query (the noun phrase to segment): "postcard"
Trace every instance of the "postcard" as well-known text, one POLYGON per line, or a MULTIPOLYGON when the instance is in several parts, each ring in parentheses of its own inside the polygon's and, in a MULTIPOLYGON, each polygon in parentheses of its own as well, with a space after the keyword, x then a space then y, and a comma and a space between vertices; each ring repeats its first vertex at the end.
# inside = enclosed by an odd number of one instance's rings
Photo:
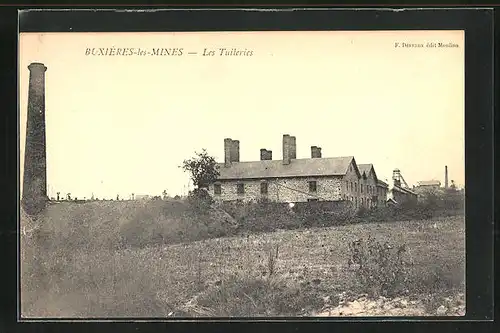
POLYGON ((454 30, 373 31, 251 31, 239 32, 19 33, 19 95, 21 238, 20 298, 22 318, 213 318, 465 316, 465 175, 464 120, 465 108, 464 31, 454 30))

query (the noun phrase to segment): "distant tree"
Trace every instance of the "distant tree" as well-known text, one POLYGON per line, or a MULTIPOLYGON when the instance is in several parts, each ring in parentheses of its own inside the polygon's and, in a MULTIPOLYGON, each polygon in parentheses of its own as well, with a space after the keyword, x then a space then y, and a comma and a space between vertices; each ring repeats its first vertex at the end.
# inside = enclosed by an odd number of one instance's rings
POLYGON ((166 200, 168 195, 167 190, 165 190, 162 192, 163 198, 163 200, 166 200))
POLYGON ((188 201, 194 210, 198 211, 201 213, 207 213, 212 205, 213 201, 207 190, 208 185, 214 182, 220 174, 219 172, 217 163, 214 157, 208 155, 204 148, 201 153, 195 152, 196 156, 190 159, 183 161, 182 169, 186 172, 190 172, 190 177, 194 186, 194 190, 189 192, 188 197, 188 201))
POLYGON ((57 201, 60 201, 60 192, 57 192, 57 201))
POLYGON ((95 199, 94 195, 92 192, 91 200, 94 201, 95 199))
POLYGON ((201 153, 195 152, 196 156, 190 159, 183 161, 181 168, 186 172, 190 172, 190 177, 196 189, 205 188, 216 180, 220 174, 218 168, 217 162, 216 162, 214 157, 208 155, 205 148, 201 153))
POLYGON ((119 201, 119 195, 117 194, 116 200, 119 201))
POLYGON ((71 193, 67 193, 67 200, 71 200, 71 193))

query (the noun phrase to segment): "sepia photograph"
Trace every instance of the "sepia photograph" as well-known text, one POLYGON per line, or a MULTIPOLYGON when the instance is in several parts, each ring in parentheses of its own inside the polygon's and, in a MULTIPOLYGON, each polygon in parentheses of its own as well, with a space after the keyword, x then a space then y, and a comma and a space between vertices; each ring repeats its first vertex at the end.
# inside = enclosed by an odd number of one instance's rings
POLYGON ((21 319, 192 318, 359 317, 423 317, 466 316, 465 237, 465 32, 461 30, 377 30, 365 31, 89 32, 19 33, 19 252, 20 315, 21 319))

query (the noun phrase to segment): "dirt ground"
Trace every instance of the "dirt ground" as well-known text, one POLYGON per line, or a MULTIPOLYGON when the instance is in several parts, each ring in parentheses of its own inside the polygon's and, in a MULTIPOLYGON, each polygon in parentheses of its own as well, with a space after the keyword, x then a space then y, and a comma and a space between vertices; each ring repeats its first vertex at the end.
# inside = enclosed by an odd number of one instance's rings
MULTIPOLYGON (((283 315, 289 315, 293 309, 286 303, 297 302, 295 315, 312 316, 406 316, 463 315, 465 310, 464 290, 465 238, 463 217, 429 221, 408 221, 362 224, 337 227, 294 230, 213 239, 182 244, 113 251, 88 252, 81 250, 66 251, 57 270, 43 287, 24 288, 25 292, 22 307, 23 316, 78 317, 107 317, 112 316, 159 317, 180 316, 188 303, 200 310, 195 315, 212 315, 221 315, 245 312, 264 315, 262 308, 272 304, 276 308, 267 314, 279 314, 283 308, 283 315), (431 293, 411 291, 399 297, 370 299, 358 292, 352 273, 348 267, 348 241, 371 235, 382 241, 406 244, 407 257, 417 275, 423 278, 436 271, 446 282, 442 288, 431 293), (224 281, 265 281, 270 279, 269 255, 272 251, 275 255, 272 279, 279 282, 280 287, 266 287, 258 294, 251 288, 237 301, 238 288, 246 288, 243 282, 236 282, 231 295, 237 295, 229 300, 217 296, 224 281), (205 305, 193 304, 203 296, 207 299, 205 305), (267 298, 271 292, 276 294, 266 303, 260 299, 267 298)), ((23 265, 30 265, 29 253, 23 265)))

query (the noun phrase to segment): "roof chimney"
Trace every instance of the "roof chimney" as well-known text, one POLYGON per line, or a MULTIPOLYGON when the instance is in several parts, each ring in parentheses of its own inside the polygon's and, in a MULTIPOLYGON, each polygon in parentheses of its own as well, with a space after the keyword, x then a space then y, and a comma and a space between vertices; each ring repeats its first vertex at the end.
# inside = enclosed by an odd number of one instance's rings
POLYGON ((272 151, 268 150, 263 148, 264 149, 260 149, 260 160, 272 160, 272 151))
POLYGON ((290 136, 290 159, 296 159, 296 137, 294 136, 290 136))
POLYGON ((445 187, 447 190, 448 186, 448 169, 446 165, 445 167, 445 187))
POLYGON ((321 148, 316 146, 311 146, 311 158, 320 158, 322 157, 321 152, 321 148))
POLYGON ((239 140, 232 140, 231 151, 231 162, 239 162, 240 160, 240 153, 239 148, 240 150, 239 144, 239 140))
POLYGON ((233 142, 231 138, 225 138, 224 141, 224 143, 225 167, 230 167, 231 163, 232 144, 232 142, 233 142))
POLYGON ((291 161, 289 160, 291 159, 290 154, 290 135, 286 134, 284 134, 283 137, 283 164, 286 165, 290 164, 291 161))
POLYGON ((260 150, 260 160, 265 160, 267 156, 267 150, 263 148, 261 149, 260 150))

